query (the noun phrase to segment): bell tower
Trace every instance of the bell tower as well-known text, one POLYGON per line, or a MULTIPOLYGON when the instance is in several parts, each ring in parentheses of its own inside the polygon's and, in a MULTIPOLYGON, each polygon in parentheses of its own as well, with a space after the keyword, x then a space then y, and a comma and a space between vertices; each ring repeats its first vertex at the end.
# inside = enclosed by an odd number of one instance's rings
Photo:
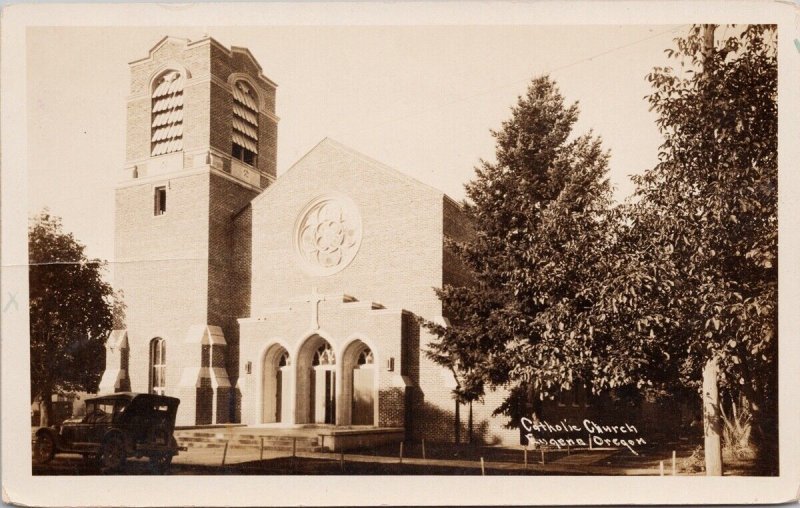
POLYGON ((132 391, 159 393, 180 397, 178 425, 225 423, 237 420, 232 383, 239 370, 237 318, 245 315, 251 283, 236 266, 242 249, 249 249, 249 243, 237 237, 249 231, 247 205, 275 179, 276 166, 277 118, 275 114, 275 83, 266 77, 247 48, 227 48, 208 36, 196 41, 166 37, 151 49, 146 57, 130 63, 131 80, 127 106, 126 162, 115 191, 115 286, 123 291, 126 308, 126 327, 112 336, 127 336, 127 365, 116 366, 115 383, 100 387, 106 392, 127 385, 132 391))

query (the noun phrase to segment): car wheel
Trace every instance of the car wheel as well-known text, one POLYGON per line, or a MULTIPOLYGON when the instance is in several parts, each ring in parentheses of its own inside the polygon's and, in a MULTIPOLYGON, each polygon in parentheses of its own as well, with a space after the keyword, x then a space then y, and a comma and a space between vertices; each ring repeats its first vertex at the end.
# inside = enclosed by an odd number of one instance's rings
POLYGON ((151 471, 155 474, 166 474, 168 471, 171 464, 172 458, 173 458, 171 454, 166 453, 164 454, 159 454, 151 455, 149 459, 149 463, 151 471))
POLYGON ((52 460, 55 454, 55 442, 52 436, 48 433, 41 433, 36 436, 34 447, 34 458, 37 463, 43 464, 52 460))
POLYGON ((99 459, 101 472, 106 473, 116 472, 122 469, 125 464, 126 458, 126 453, 123 439, 119 436, 111 436, 103 442, 99 459))
POLYGON ((82 458, 83 460, 83 467, 89 470, 94 469, 98 466, 98 456, 93 454, 83 454, 82 458))

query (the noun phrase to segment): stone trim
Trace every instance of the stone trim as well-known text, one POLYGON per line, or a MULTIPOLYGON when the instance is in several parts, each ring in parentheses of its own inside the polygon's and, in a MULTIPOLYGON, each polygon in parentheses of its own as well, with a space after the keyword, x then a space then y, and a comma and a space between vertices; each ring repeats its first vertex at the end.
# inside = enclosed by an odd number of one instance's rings
POLYGON ((202 167, 185 170, 175 173, 168 173, 127 180, 117 183, 114 189, 120 189, 148 184, 152 185, 155 182, 162 181, 166 181, 174 179, 208 173, 212 173, 242 186, 255 192, 260 193, 264 191, 262 188, 253 186, 239 179, 234 177, 223 171, 209 166, 205 165, 202 167))

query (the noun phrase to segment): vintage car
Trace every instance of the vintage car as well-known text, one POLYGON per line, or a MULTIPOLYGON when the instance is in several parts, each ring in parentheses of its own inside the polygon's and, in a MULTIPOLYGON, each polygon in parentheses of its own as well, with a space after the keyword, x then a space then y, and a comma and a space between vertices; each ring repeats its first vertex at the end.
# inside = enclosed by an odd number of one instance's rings
POLYGON ((173 434, 179 399, 155 394, 115 393, 87 399, 85 403, 85 416, 65 420, 61 425, 39 429, 35 435, 33 455, 36 462, 43 463, 50 461, 57 452, 82 454, 87 461, 96 462, 104 473, 118 472, 123 469, 128 457, 148 457, 154 473, 163 473, 167 471, 173 457, 178 454, 179 448, 173 434))

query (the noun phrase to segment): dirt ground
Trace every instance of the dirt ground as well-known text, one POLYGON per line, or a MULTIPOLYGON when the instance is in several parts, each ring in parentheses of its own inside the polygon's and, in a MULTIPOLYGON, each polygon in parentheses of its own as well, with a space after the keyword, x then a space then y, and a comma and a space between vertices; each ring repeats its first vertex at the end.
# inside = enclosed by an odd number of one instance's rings
MULTIPOLYGON (((401 461, 399 444, 342 453, 300 453, 295 457, 286 452, 266 452, 262 454, 257 450, 229 450, 224 457, 221 449, 192 449, 182 452, 175 458, 169 474, 178 475, 463 475, 655 475, 663 474, 672 475, 672 455, 675 451, 675 475, 703 475, 700 471, 687 468, 690 458, 698 443, 680 442, 637 448, 635 454, 626 448, 562 449, 530 450, 526 454, 522 447, 481 446, 425 443, 407 443, 403 443, 403 456, 401 461)), ((80 455, 59 455, 49 464, 32 464, 33 475, 96 475, 100 472, 92 464, 84 462, 80 455)), ((726 458, 724 467, 726 475, 758 475, 757 471, 751 461, 726 458)), ((145 460, 131 459, 122 474, 131 475, 152 474, 145 460)))

